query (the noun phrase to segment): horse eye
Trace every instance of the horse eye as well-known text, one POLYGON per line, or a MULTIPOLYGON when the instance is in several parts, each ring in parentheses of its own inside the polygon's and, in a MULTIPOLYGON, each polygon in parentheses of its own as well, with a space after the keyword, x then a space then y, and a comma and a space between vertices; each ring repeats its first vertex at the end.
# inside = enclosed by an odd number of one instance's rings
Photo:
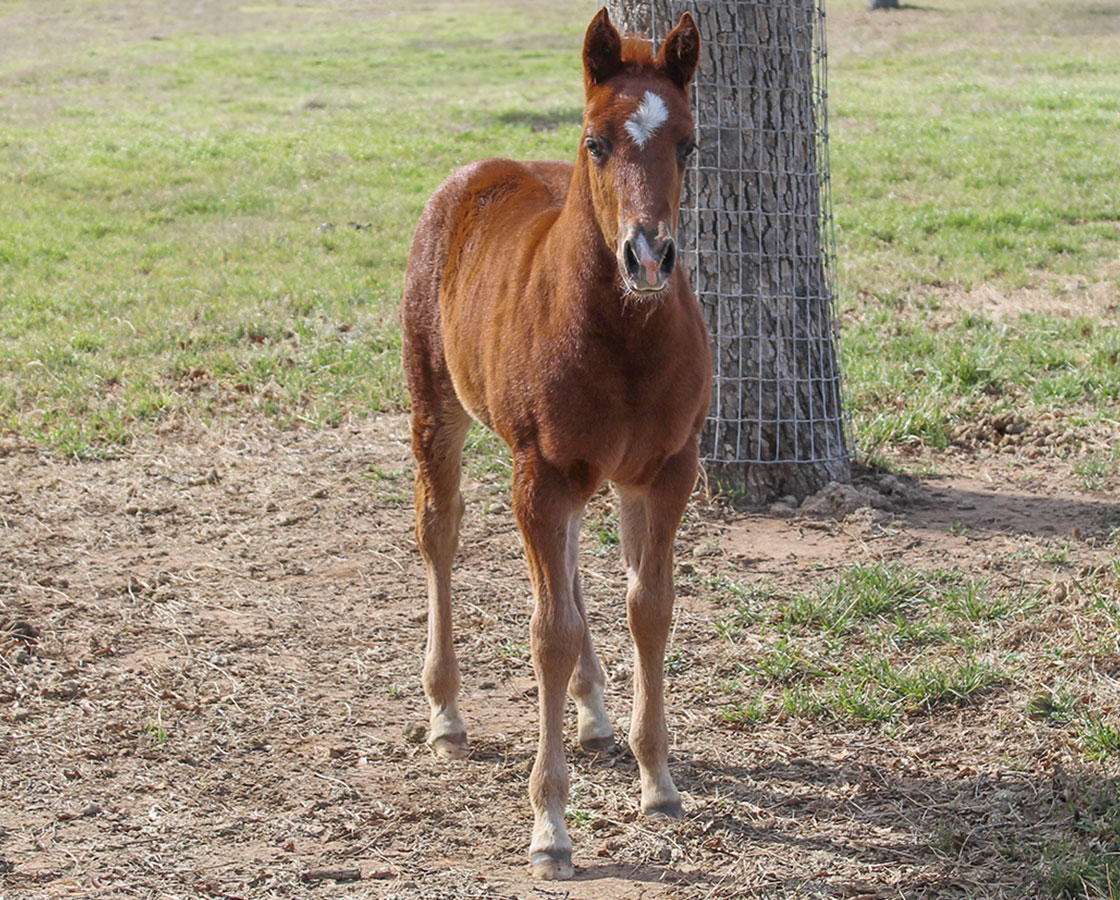
POLYGON ((605 153, 605 148, 603 143, 592 136, 588 136, 584 141, 589 153, 594 160, 599 161, 602 159, 605 153))
POLYGON ((679 151, 682 159, 688 159, 697 151, 697 145, 695 141, 690 139, 681 143, 679 151))

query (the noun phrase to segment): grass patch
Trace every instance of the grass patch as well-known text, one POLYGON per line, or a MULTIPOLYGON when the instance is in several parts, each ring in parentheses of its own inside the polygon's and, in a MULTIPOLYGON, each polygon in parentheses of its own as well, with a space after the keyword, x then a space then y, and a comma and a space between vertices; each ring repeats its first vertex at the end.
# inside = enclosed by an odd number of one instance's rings
POLYGON ((911 291, 916 284, 974 286, 987 282, 1013 287, 1035 284, 1040 276, 1053 273, 1090 274, 1109 264, 1120 218, 1111 191, 1120 178, 1120 135, 1108 125, 1120 110, 1120 59, 1109 50, 1116 34, 1086 7, 1076 9, 1039 2, 1016 6, 1014 21, 1005 17, 1011 6, 999 3, 980 8, 966 0, 952 0, 920 15, 898 17, 888 24, 843 8, 830 15, 831 37, 832 162, 842 265, 857 285, 874 284, 879 297, 911 291), (991 32, 976 26, 982 16, 1005 26, 991 32))
POLYGON ((617 512, 613 512, 592 516, 584 523, 584 527, 595 543, 595 551, 601 553, 616 551, 620 544, 619 522, 617 512))
POLYGON ((796 593, 783 611, 781 623, 784 627, 801 626, 837 633, 845 633, 857 628, 866 621, 902 614, 905 607, 921 601, 921 584, 912 574, 896 566, 857 565, 810 593, 796 593))
POLYGON ((1081 728, 1081 740, 1087 756, 1092 759, 1103 760, 1120 752, 1120 722, 1107 722, 1103 717, 1088 711, 1084 716, 1081 728))
MULTIPOLYGON (((831 158, 842 297, 848 389, 860 452, 873 458, 879 449, 919 442, 945 448, 958 426, 1011 409, 1049 411, 1077 406, 1112 423, 1117 417, 1120 334, 1100 319, 1120 292, 1113 260, 1120 229, 1113 188, 1120 180, 1120 132, 1106 125, 1120 108, 1120 58, 1108 49, 1116 40, 1115 25, 1085 6, 1077 9, 1046 3, 980 5, 955 0, 932 9, 886 19, 843 8, 830 11, 831 158)), ((1106 473, 1090 463, 1084 476, 1091 482, 1106 473)))
POLYGON ((509 479, 512 474, 512 457, 506 444, 493 433, 478 423, 474 423, 468 433, 463 450, 463 460, 469 474, 474 478, 501 484, 503 492, 508 488, 509 479))
POLYGON ((107 451, 177 411, 208 417, 254 414, 319 424, 404 404, 396 313, 412 230, 429 193, 456 165, 496 153, 518 157, 569 157, 578 137, 580 77, 578 45, 582 17, 568 9, 515 10, 447 3, 423 8, 333 8, 282 15, 229 9, 215 22, 202 23, 184 6, 133 33, 113 28, 110 13, 85 23, 80 36, 22 34, 35 57, 15 53, 0 63, 0 204, 7 212, 0 224, 0 426, 60 452, 85 456, 107 451))
POLYGON ((1115 898, 1120 887, 1120 797, 1115 781, 1089 786, 1074 784, 1066 788, 1065 812, 1073 827, 1071 836, 1049 843, 1043 848, 1044 870, 1043 883, 1052 896, 1063 898, 1115 898))
MULTIPOLYGON (((0 428, 68 455, 104 454, 178 413, 207 418, 254 415, 319 424, 404 405, 396 314, 411 234, 426 196, 455 166, 480 157, 571 158, 578 141, 581 109, 580 38, 594 6, 581 1, 528 7, 438 2, 422 6, 230 8, 212 22, 186 6, 128 12, 129 29, 76 7, 58 24, 19 19, 20 39, 0 64, 0 205, 7 213, 0 222, 0 428)), ((951 303, 952 294, 985 288, 1001 296, 1060 283, 1071 310, 1083 306, 1091 282, 1117 283, 1111 265, 1120 227, 1111 188, 1120 181, 1120 133, 1111 126, 1120 107, 1120 62, 1111 50, 1111 21, 1086 8, 1001 2, 988 9, 953 0, 917 15, 871 18, 854 2, 829 12, 831 153, 848 377, 859 450, 866 455, 918 441, 944 447, 959 424, 1027 404, 1043 410, 1076 407, 1091 421, 1118 417, 1120 337, 1089 308, 1071 315, 1025 309, 996 317, 951 303)), ((1081 463, 1087 485, 1106 488, 1115 478, 1115 459, 1093 458, 1081 463)))
POLYGON ((713 622, 714 631, 728 642, 728 661, 736 675, 721 682, 718 693, 751 696, 750 702, 734 699, 720 704, 720 719, 743 726, 775 715, 845 720, 861 723, 888 722, 941 706, 971 702, 974 698, 1009 678, 987 626, 992 620, 1022 616, 1031 608, 1018 593, 996 591, 986 583, 941 570, 921 571, 894 564, 855 564, 811 590, 783 596, 769 590, 756 593, 747 613, 741 601, 730 615, 713 622))

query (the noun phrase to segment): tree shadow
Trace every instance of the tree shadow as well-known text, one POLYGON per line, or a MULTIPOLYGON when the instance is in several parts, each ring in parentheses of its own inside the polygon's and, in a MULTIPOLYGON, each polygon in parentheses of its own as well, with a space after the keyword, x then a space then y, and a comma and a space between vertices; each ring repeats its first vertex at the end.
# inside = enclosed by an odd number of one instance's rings
MULTIPOLYGON (((1064 894, 1062 886, 1071 872, 1083 881, 1078 897, 1109 885, 1120 872, 1115 856, 1120 850, 1120 781, 1099 771, 1002 772, 955 779, 909 776, 888 771, 870 762, 840 762, 803 757, 751 767, 716 763, 700 755, 674 765, 678 785, 702 804, 686 820, 692 837, 702 836, 701 845, 734 854, 737 847, 756 849, 770 844, 775 859, 816 857, 848 860, 852 869, 891 871, 891 897, 1024 896, 1035 892, 1064 894), (849 789, 849 799, 836 802, 837 788, 849 789)), ((829 895, 864 889, 841 882, 825 863, 814 875, 783 878, 780 872, 765 885, 767 890, 829 895)), ((695 871, 687 874, 693 883, 718 882, 695 871)))
POLYGON ((937 7, 899 2, 896 6, 868 7, 867 12, 894 11, 933 12, 937 12, 942 11, 937 7))
POLYGON ((946 485, 926 481, 921 485, 921 498, 903 513, 908 524, 930 530, 956 530, 990 534, 1028 535, 1041 538, 1069 536, 1107 538, 1120 526, 1120 502, 978 489, 946 485))
POLYGON ((534 132, 544 132, 556 130, 562 126, 579 125, 582 121, 583 111, 581 107, 559 107, 548 110, 530 109, 504 111, 491 118, 492 124, 527 127, 534 132))

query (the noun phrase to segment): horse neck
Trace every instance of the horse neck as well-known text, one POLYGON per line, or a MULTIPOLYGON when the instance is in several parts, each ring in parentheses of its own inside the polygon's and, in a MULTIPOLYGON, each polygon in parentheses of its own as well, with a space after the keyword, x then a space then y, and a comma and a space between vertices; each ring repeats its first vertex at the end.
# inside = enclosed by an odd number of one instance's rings
POLYGON ((578 293, 595 295, 582 297, 586 302, 597 301, 620 306, 622 302, 617 260, 600 229, 594 210, 590 182, 585 160, 579 159, 575 165, 565 203, 552 230, 556 245, 557 259, 572 260, 576 274, 573 284, 581 285, 578 293), (605 284, 610 286, 603 297, 605 284))

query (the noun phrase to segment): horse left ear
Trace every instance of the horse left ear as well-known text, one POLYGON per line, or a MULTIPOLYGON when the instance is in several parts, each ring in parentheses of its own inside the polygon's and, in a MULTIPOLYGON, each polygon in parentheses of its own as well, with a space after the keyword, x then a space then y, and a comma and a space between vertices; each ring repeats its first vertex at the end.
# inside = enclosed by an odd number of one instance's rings
POLYGON ((690 13, 686 11, 682 15, 677 25, 666 38, 657 60, 658 65, 679 88, 686 90, 693 77, 698 64, 701 43, 698 29, 690 13))

